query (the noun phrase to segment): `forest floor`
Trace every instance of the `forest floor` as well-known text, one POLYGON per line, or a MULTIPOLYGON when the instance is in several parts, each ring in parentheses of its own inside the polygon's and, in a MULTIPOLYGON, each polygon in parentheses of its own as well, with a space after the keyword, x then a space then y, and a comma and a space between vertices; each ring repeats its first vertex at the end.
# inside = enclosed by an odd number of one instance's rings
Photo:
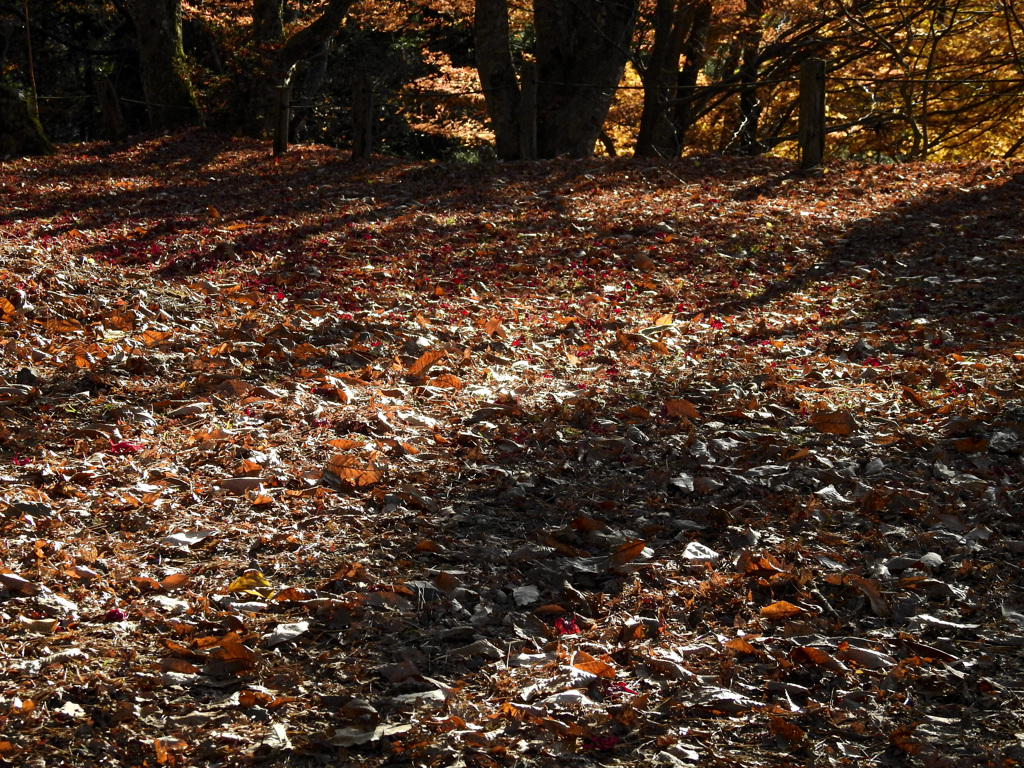
POLYGON ((295 148, 275 163, 265 145, 197 132, 126 146, 66 146, 54 157, 0 163, 0 763, 20 766, 167 765, 649 766, 1008 766, 1024 764, 1024 258, 1024 163, 873 165, 837 162, 809 175, 778 159, 703 158, 468 165, 353 162, 327 147, 295 148))

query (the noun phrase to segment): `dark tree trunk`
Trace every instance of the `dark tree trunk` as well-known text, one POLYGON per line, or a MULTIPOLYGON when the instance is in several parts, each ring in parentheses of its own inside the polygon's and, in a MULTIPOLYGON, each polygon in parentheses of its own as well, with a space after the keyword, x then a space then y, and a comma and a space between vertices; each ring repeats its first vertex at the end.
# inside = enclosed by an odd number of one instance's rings
POLYGON ((276 98, 276 87, 288 84, 296 64, 308 55, 314 53, 338 31, 354 0, 330 0, 315 21, 286 37, 283 22, 283 0, 253 0, 253 39, 262 60, 259 69, 255 74, 257 79, 249 108, 250 113, 246 122, 250 133, 257 136, 266 135, 272 130, 273 106, 276 98))
POLYGON ((584 157, 592 155, 628 58, 638 0, 535 0, 534 9, 538 89, 537 143, 539 157, 573 156, 584 157))
POLYGON ((519 123, 520 95, 510 47, 508 7, 507 0, 476 0, 475 7, 474 32, 477 67, 484 93, 487 111, 495 137, 495 147, 498 157, 505 160, 517 159, 520 155, 520 128, 519 123))
POLYGON ((746 14, 749 18, 750 27, 743 35, 742 63, 740 70, 740 122, 738 130, 739 151, 743 154, 754 155, 760 154, 763 149, 758 137, 760 116, 763 108, 757 93, 757 86, 761 61, 761 47, 762 31, 760 17, 763 12, 764 0, 746 0, 746 14))
POLYGON ((684 63, 678 74, 676 107, 672 112, 672 120, 681 150, 685 145, 687 135, 694 122, 702 104, 706 101, 707 96, 699 93, 697 89, 698 77, 707 60, 707 44, 711 29, 712 7, 710 0, 702 0, 696 5, 694 22, 682 54, 684 63))
POLYGON ((151 128, 158 130, 169 130, 192 124, 198 119, 199 113, 195 97, 185 68, 182 35, 181 0, 135 0, 134 19, 139 50, 141 76, 151 128))
POLYGON ((253 0, 253 31, 254 37, 258 44, 271 46, 283 43, 285 38, 283 17, 284 5, 283 0, 253 0))
POLYGON ((694 30, 700 5, 705 3, 674 0, 658 0, 654 18, 654 40, 649 60, 642 74, 643 86, 643 107, 635 152, 638 156, 657 157, 674 157, 681 151, 681 137, 677 135, 676 126, 670 118, 669 104, 678 97, 679 63, 684 46, 694 30))
POLYGON ((13 88, 0 84, 0 157, 47 154, 53 151, 53 147, 43 132, 38 120, 32 113, 27 103, 20 92, 13 88))

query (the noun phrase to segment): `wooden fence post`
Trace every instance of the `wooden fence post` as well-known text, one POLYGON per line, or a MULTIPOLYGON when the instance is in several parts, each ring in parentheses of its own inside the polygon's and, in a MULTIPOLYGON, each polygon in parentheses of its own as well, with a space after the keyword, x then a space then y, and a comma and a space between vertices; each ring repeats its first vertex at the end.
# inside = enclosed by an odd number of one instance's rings
POLYGON ((520 112, 519 116, 520 128, 520 160, 537 160, 537 90, 536 67, 532 62, 527 62, 522 65, 521 76, 520 112))
POLYGON ((826 62, 816 57, 802 61, 800 73, 800 84, 798 133, 801 152, 801 169, 808 170, 821 164, 824 154, 826 130, 825 131, 826 105, 825 83, 826 79, 826 62))
POLYGON ((368 159, 372 156, 373 142, 373 95, 372 78, 368 72, 357 72, 352 84, 352 102, 353 140, 352 159, 368 159))
POLYGON ((277 157, 287 151, 289 138, 291 85, 276 86, 276 94, 274 122, 275 130, 273 149, 273 156, 277 157))

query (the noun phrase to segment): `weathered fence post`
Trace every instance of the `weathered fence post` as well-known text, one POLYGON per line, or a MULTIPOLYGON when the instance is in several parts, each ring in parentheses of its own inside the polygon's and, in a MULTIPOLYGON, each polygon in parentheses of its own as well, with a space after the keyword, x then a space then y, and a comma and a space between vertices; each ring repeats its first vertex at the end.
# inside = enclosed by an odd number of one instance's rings
POLYGON ((520 160, 537 160, 537 91, 536 68, 532 62, 527 62, 522 65, 521 78, 520 112, 519 116, 520 128, 520 160))
POLYGON ((372 78, 368 72, 360 72, 355 75, 352 85, 352 102, 353 140, 352 159, 368 159, 372 156, 373 140, 373 95, 372 78))
POLYGON ((799 114, 798 132, 801 154, 801 168, 805 170, 818 166, 823 160, 825 144, 826 93, 825 95, 826 63, 823 59, 811 58, 802 62, 800 73, 799 114))
POLYGON ((275 131, 273 149, 273 156, 278 156, 287 151, 289 138, 291 85, 276 86, 276 94, 274 118, 275 131))

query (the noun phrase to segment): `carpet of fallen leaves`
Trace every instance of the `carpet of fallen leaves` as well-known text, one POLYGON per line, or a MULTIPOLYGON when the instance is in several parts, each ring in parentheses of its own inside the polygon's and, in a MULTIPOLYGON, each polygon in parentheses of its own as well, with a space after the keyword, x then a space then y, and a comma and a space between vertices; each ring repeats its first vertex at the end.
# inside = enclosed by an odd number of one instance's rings
POLYGON ((3 162, 0 172, 0 761, 19 766, 319 764, 517 766, 1019 765, 1024 762, 1024 417, 1023 164, 875 166, 839 163, 804 176, 779 159, 704 158, 659 163, 635 160, 476 165, 352 163, 331 148, 296 148, 275 163, 264 145, 197 132, 127 146, 67 146, 52 158, 3 162))

